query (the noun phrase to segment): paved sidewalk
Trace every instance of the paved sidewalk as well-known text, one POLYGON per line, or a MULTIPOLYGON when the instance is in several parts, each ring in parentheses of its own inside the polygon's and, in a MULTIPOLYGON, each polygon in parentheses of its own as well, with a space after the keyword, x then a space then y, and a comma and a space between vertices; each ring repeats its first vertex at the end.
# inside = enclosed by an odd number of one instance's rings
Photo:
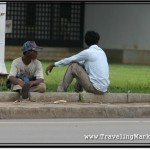
MULTIPOLYGON (((136 93, 106 93, 103 95, 97 95, 90 93, 73 93, 65 92, 48 92, 44 93, 30 92, 31 98, 32 101, 41 102, 53 102, 59 100, 65 100, 68 102, 80 102, 97 103, 139 103, 150 102, 150 94, 136 93)), ((14 101, 19 98, 17 97, 19 96, 17 92, 0 92, 0 102, 7 102, 14 101)))
POLYGON ((150 116, 150 103, 142 103, 122 104, 110 104, 90 103, 79 103, 81 102, 76 103, 72 103, 56 104, 45 102, 44 103, 38 102, 21 102, 17 103, 7 102, 1 102, 0 105, 0 119, 33 119, 60 118, 149 118, 150 116))

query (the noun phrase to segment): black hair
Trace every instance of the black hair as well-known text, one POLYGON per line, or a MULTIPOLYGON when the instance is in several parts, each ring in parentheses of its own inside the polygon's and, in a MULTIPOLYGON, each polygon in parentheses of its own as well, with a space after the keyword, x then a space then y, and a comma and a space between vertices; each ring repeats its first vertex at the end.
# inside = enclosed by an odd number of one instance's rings
POLYGON ((97 45, 100 38, 100 36, 97 32, 93 31, 87 31, 85 35, 85 43, 89 46, 96 44, 97 45))

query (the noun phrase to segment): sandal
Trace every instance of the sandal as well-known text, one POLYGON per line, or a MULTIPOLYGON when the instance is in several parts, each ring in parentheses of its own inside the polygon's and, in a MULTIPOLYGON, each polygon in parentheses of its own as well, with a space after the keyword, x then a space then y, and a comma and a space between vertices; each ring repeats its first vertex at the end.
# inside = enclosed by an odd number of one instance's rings
POLYGON ((29 83, 25 83, 23 87, 22 86, 21 94, 23 99, 25 99, 29 98, 29 90, 30 86, 29 83))

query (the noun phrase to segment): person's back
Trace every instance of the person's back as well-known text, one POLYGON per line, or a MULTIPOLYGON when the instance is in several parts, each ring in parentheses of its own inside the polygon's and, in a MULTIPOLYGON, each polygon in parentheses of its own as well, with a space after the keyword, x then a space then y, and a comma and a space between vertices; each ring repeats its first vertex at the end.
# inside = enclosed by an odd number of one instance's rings
POLYGON ((84 51, 87 51, 89 57, 88 58, 85 62, 84 65, 85 69, 89 76, 90 80, 93 84, 93 85, 97 90, 104 91, 104 92, 108 90, 107 89, 109 85, 109 69, 106 55, 102 49, 96 45, 94 45, 90 46, 87 50, 84 51))

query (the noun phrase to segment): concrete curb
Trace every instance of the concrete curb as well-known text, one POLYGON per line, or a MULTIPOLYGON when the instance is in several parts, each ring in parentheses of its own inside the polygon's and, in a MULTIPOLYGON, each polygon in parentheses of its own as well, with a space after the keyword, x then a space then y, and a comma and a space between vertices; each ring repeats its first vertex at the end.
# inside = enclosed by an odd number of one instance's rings
POLYGON ((39 103, 33 102, 28 102, 24 103, 22 102, 18 103, 6 102, 8 103, 1 102, 0 105, 0 119, 38 119, 59 118, 145 118, 150 117, 150 103, 142 104, 144 103, 120 104, 112 104, 88 103, 69 103, 61 104, 43 103, 37 102, 39 103))
POLYGON ((81 98, 83 102, 92 103, 126 103, 128 102, 127 98, 127 94, 123 93, 119 94, 121 93, 106 93, 103 95, 97 95, 90 93, 81 93, 80 96, 80 100, 81 98))
POLYGON ((150 102, 150 94, 138 93, 106 93, 103 95, 97 95, 90 93, 84 93, 80 94, 80 99, 84 100, 82 101, 84 102, 88 102, 92 103, 90 102, 103 103, 137 103, 150 102))
MULTIPOLYGON (((106 93, 103 95, 97 95, 90 93, 71 93, 65 92, 61 93, 57 92, 49 92, 43 93, 31 92, 30 95, 31 95, 31 99, 32 101, 41 102, 53 102, 59 100, 65 100, 68 102, 76 102, 93 103, 111 103, 109 104, 118 103, 139 103, 150 102, 150 94, 138 93, 106 93)), ((19 96, 17 92, 0 92, 0 102, 8 102, 15 101, 19 96)))
POLYGON ((97 95, 90 93, 65 93, 51 92, 41 93, 31 92, 31 101, 24 101, 16 103, 13 102, 19 98, 19 94, 16 92, 0 92, 0 119, 33 119, 56 118, 143 118, 150 117, 150 94, 132 93, 128 94, 124 93, 106 93, 103 95, 97 95), (68 102, 54 104, 54 102, 60 100, 65 100, 68 102))
POLYGON ((41 94, 43 93, 39 93, 31 92, 31 99, 32 101, 41 102, 53 102, 59 100, 66 100, 68 102, 75 102, 79 101, 79 94, 77 93, 66 93, 62 92, 64 93, 54 92, 48 92, 41 94))
MULTIPOLYGON (((77 102, 79 99, 79 94, 77 93, 66 93, 50 92, 40 93, 34 92, 30 92, 31 100, 37 102, 53 102, 57 100, 66 100, 68 102, 77 102)), ((16 92, 0 92, 0 102, 12 102, 18 99, 19 98, 19 94, 16 92)))

